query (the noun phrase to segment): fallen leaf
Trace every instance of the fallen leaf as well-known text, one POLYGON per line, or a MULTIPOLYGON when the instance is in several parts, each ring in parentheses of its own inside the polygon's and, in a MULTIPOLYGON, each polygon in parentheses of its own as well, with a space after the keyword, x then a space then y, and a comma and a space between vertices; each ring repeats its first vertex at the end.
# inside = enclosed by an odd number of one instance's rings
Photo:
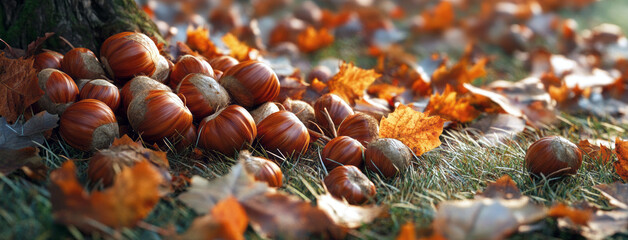
POLYGON ((363 96, 365 91, 377 78, 381 76, 372 69, 366 70, 355 66, 351 63, 343 63, 340 67, 340 71, 330 79, 327 84, 331 93, 333 93, 343 98, 349 103, 353 105, 355 101, 363 96))
POLYGON ((482 132, 479 142, 490 146, 496 146, 504 140, 513 138, 519 133, 524 131, 526 126, 526 121, 520 117, 518 117, 508 114, 489 114, 489 115, 482 117, 478 120, 470 125, 469 128, 476 129, 482 132))
POLYGON ((416 232, 414 224, 411 222, 407 222, 402 226, 400 231, 396 238, 396 240, 415 240, 417 239, 416 234, 416 232))
POLYGON ((204 28, 199 26, 198 28, 194 29, 190 27, 187 31, 187 38, 186 42, 189 47, 194 50, 199 52, 202 55, 208 59, 211 59, 218 56, 221 56, 222 54, 220 51, 209 38, 209 29, 204 28))
POLYGON ((282 102, 288 98, 296 100, 302 100, 303 96, 309 85, 300 78, 289 76, 279 76, 280 88, 280 92, 275 101, 278 102, 282 102))
POLYGON ((455 16, 453 6, 451 2, 447 1, 441 1, 438 5, 431 9, 426 10, 421 13, 419 22, 417 24, 419 28, 417 31, 422 32, 438 32, 443 31, 453 26, 455 20, 455 16))
POLYGON ((181 239, 208 239, 218 239, 235 240, 244 239, 243 235, 248 225, 249 220, 243 208, 234 197, 228 197, 220 202, 206 215, 198 218, 193 221, 192 225, 181 237, 181 239))
POLYGON ((611 184, 598 185, 594 187, 599 190, 605 197, 609 199, 611 205, 623 209, 628 210, 628 184, 625 183, 623 184, 619 182, 615 182, 611 184))
POLYGON ((504 199, 518 199, 522 197, 522 195, 515 183, 510 176, 505 175, 493 183, 488 184, 485 190, 479 195, 486 198, 490 198, 495 199, 499 198, 504 199))
POLYGON ((587 155, 592 159, 598 161, 602 163, 606 163, 610 161, 612 157, 613 153, 609 148, 603 145, 595 145, 591 144, 588 140, 584 139, 586 140, 582 140, 578 143, 578 147, 587 155))
MULTIPOLYGON (((494 92, 484 89, 475 87, 470 84, 466 83, 462 85, 473 94, 475 94, 475 98, 478 99, 482 97, 488 98, 489 100, 498 105, 504 112, 517 117, 523 117, 522 111, 519 107, 515 106, 511 100, 505 96, 498 93, 494 92)), ((486 112, 486 108, 482 111, 486 112)), ((477 105, 477 100, 476 103, 477 105)))
POLYGON ((321 28, 317 30, 313 26, 309 26, 297 36, 297 44, 301 52, 309 53, 323 48, 332 44, 334 40, 334 35, 330 34, 327 28, 321 28))
POLYGON ((249 217, 251 225, 261 236, 271 238, 300 239, 311 238, 318 235, 324 239, 335 238, 333 239, 343 238, 345 231, 342 227, 336 225, 327 213, 308 202, 292 196, 280 193, 269 193, 257 195, 246 200, 241 203, 249 217))
POLYGON ((617 233, 625 232, 628 228, 628 211, 624 210, 605 211, 597 210, 590 218, 586 225, 579 225, 565 219, 564 218, 558 219, 558 226, 561 228, 566 228, 571 229, 579 233, 585 238, 597 240, 605 239, 617 233))
POLYGON ((347 228, 356 228, 370 223, 377 218, 385 214, 386 207, 373 205, 365 206, 356 206, 348 204, 345 200, 339 200, 328 193, 323 195, 319 195, 316 201, 317 207, 328 215, 338 225, 347 228))
POLYGON ((483 76, 487 73, 484 68, 488 60, 485 58, 478 60, 474 65, 470 65, 471 63, 469 52, 467 52, 463 58, 459 62, 449 69, 443 65, 436 69, 432 75, 431 82, 435 92, 443 92, 447 85, 451 85, 456 92, 461 93, 466 93, 468 90, 463 86, 465 83, 469 83, 475 79, 483 76))
POLYGON ((367 90, 369 94, 377 95, 378 98, 384 99, 390 103, 394 102, 393 101, 393 98, 405 92, 407 90, 403 87, 401 87, 390 84, 374 84, 370 86, 369 86, 367 90))
POLYGON ((464 97, 457 94, 450 85, 447 85, 443 93, 441 94, 435 93, 431 96, 428 104, 424 112, 428 112, 432 116, 441 116, 442 118, 456 122, 463 123, 470 122, 479 116, 480 112, 470 105, 471 99, 468 95, 464 97))
POLYGON ((524 196, 516 199, 498 199, 482 198, 471 200, 447 201, 440 203, 436 212, 433 224, 434 230, 447 239, 503 239, 517 231, 519 226, 532 223, 545 218, 546 214, 544 207, 533 203, 528 197, 524 196))
POLYGON ((0 117, 0 149, 19 149, 27 147, 35 147, 39 144, 43 144, 45 140, 44 132, 48 131, 58 126, 57 122, 59 119, 58 115, 54 115, 44 111, 37 114, 24 123, 17 122, 10 126, 6 121, 4 117, 0 117))
POLYGON ((216 179, 211 182, 199 176, 193 176, 191 180, 191 185, 187 192, 182 193, 178 198, 190 207, 200 214, 206 213, 218 203, 226 198, 233 196, 241 202, 247 199, 273 190, 264 182, 259 182, 255 181, 254 177, 245 170, 241 162, 232 167, 230 173, 216 179))
POLYGON ((147 161, 141 162, 130 168, 126 167, 117 175, 113 186, 105 190, 88 193, 78 181, 76 174, 76 167, 73 161, 66 161, 61 168, 52 171, 50 175, 51 184, 50 188, 53 216, 56 221, 68 225, 72 225, 86 232, 103 231, 105 226, 117 229, 125 227, 133 227, 150 213, 159 200, 159 186, 164 181, 160 173, 147 161))
POLYGON ((427 114, 416 111, 407 106, 400 104, 395 110, 395 111, 382 119, 380 123, 380 138, 394 138, 400 140, 414 152, 417 157, 428 151, 440 146, 441 142, 438 138, 442 133, 445 120, 437 116, 429 117, 427 114))
POLYGON ((54 32, 46 32, 43 37, 40 37, 38 38, 34 41, 29 44, 28 45, 26 51, 26 56, 32 56, 40 50, 44 42, 49 38, 55 34, 54 32))
POLYGON ((574 223, 580 225, 586 225, 591 218, 593 214, 593 210, 589 209, 577 209, 569 207, 561 203, 553 206, 548 210, 548 216, 555 218, 567 218, 574 223))
POLYGON ((617 160, 614 164, 615 169, 617 173, 620 177, 626 181, 628 181, 628 141, 624 141, 620 139, 622 138, 617 137, 615 141, 615 151, 617 155, 617 160))
POLYGON ((35 147, 25 147, 25 148, 14 150, 16 149, 4 149, 0 148, 0 173, 6 175, 12 172, 25 166, 36 168, 36 167, 45 166, 43 159, 39 155, 39 149, 35 147))
POLYGON ((7 121, 11 123, 15 122, 20 115, 32 104, 38 101, 44 93, 39 87, 38 83, 37 72, 33 66, 33 58, 26 58, 10 59, 4 56, 4 53, 0 53, 0 115, 4 117, 7 121))
POLYGON ((234 34, 228 33, 227 34, 223 36, 222 40, 225 44, 230 50, 230 55, 239 61, 251 60, 249 58, 249 52, 251 48, 249 46, 242 42, 237 39, 238 38, 233 35, 234 34))

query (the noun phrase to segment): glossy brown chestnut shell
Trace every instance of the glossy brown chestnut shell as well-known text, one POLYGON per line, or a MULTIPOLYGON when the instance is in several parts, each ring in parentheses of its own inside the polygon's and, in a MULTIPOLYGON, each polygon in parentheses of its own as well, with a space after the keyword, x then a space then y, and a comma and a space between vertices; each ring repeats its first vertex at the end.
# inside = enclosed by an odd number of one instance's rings
POLYGON ((270 115, 260 122, 257 128, 259 142, 266 150, 278 153, 286 157, 293 156, 297 156, 303 153, 307 150, 309 144, 310 138, 307 128, 303 124, 293 113, 283 110, 270 115))
POLYGON ((38 86, 44 91, 44 95, 38 100, 40 106, 51 114, 61 114, 66 108, 77 100, 79 93, 78 87, 77 86, 70 76, 59 70, 50 68, 46 68, 38 73, 38 86))
POLYGON ((578 146, 563 137, 557 136, 549 136, 540 139, 533 143, 527 150, 525 158, 525 167, 529 172, 539 176, 543 175, 547 177, 555 177, 576 174, 582 163, 582 153, 578 146))
POLYGON ((334 169, 339 166, 347 165, 351 165, 355 166, 359 168, 363 165, 363 156, 365 148, 360 142, 350 137, 344 136, 340 136, 333 139, 326 144, 323 149, 321 155, 323 163, 328 170, 334 169))
POLYGON ((238 64, 239 62, 238 60, 232 57, 228 56, 217 56, 219 57, 212 58, 209 62, 209 63, 214 70, 218 70, 223 72, 223 73, 230 68, 238 64))
POLYGON ((86 48, 74 48, 66 53, 63 58, 61 62, 61 69, 69 75, 74 79, 94 79, 101 78, 105 76, 105 72, 97 58, 94 53, 90 50, 86 48))
POLYGON ((202 119, 212 114, 218 109, 229 105, 229 94, 218 82, 211 77, 203 74, 193 73, 194 74, 189 74, 181 81, 176 90, 178 94, 182 94, 186 99, 186 105, 190 110, 195 118, 196 119, 202 119))
POLYGON ((92 99, 84 99, 73 104, 65 110, 60 119, 59 133, 64 140, 72 147, 85 151, 107 148, 119 134, 119 128, 113 111, 104 103, 98 100, 92 99))
POLYGON ((96 79, 90 81, 86 83, 81 87, 79 95, 80 99, 96 99, 101 101, 111 108, 115 112, 119 106, 121 102, 120 92, 116 86, 109 82, 105 80, 101 79, 96 79))
POLYGON ((336 128, 340 125, 343 120, 354 113, 351 107, 339 96, 334 94, 329 93, 322 96, 316 101, 314 105, 315 117, 318 124, 323 128, 327 130, 331 130, 329 123, 325 114, 325 108, 334 124, 336 128))
POLYGON ((192 124, 187 130, 180 134, 174 137, 175 147, 179 151, 184 149, 195 144, 196 144, 198 133, 196 126, 192 124))
POLYGON ((129 32, 122 32, 109 37, 102 43, 100 51, 100 59, 109 75, 121 84, 138 75, 143 75, 150 76, 154 74, 157 69, 159 62, 162 61, 159 57, 159 50, 153 41, 147 36, 141 33, 129 32))
POLYGON ((125 112, 133 99, 135 95, 137 95, 145 91, 156 90, 172 91, 169 87, 164 84, 146 76, 139 76, 132 79, 125 84, 120 91, 122 99, 122 105, 125 112))
POLYGON ((340 125, 337 132, 338 136, 348 136, 353 138, 359 141, 366 146, 370 142, 378 138, 379 136, 379 124, 377 120, 373 117, 367 114, 363 113, 355 113, 355 114, 348 116, 340 125))
POLYGON ((187 131, 192 123, 193 117, 191 113, 180 98, 175 94, 171 92, 163 90, 150 90, 141 93, 134 97, 129 106, 127 113, 127 117, 132 128, 141 135, 144 140, 151 142, 156 142, 166 138, 172 138, 187 131))
POLYGON ((198 73, 206 75, 210 77, 215 78, 213 69, 208 62, 200 58, 196 57, 192 55, 185 55, 180 57, 178 61, 174 66, 171 74, 169 83, 172 88, 176 88, 183 79, 189 74, 194 73, 198 73))
POLYGON ((232 97, 232 99, 240 105, 247 108, 256 106, 266 102, 274 100, 278 96, 280 88, 280 83, 274 71, 267 64, 257 61, 252 60, 239 63, 225 71, 219 81, 232 97))
POLYGON ((325 177, 324 182, 330 194, 335 197, 342 199, 342 198, 346 199, 349 204, 360 204, 364 203, 375 196, 376 192, 375 185, 356 167, 352 165, 346 165, 344 166, 340 166, 329 172, 328 176, 325 177))
POLYGON ((212 115, 207 117, 200 123, 198 132, 199 138, 198 144, 201 148, 209 150, 216 150, 228 156, 232 156, 235 152, 244 148, 251 144, 257 135, 257 129, 253 119, 247 110, 237 105, 231 105, 227 107, 219 110, 212 115))
POLYGON ((412 156, 410 149, 399 140, 390 138, 380 138, 369 143, 365 152, 365 163, 368 169, 374 172, 379 173, 388 178, 392 177, 398 173, 403 171, 410 166, 410 163, 412 156))
POLYGON ((49 68, 60 69, 61 67, 61 62, 63 58, 62 54, 55 51, 46 50, 46 51, 40 53, 36 55, 35 54, 33 67, 38 71, 43 70, 41 69, 49 68))
POLYGON ((267 183, 271 187, 281 187, 283 175, 281 170, 279 166, 274 162, 270 160, 260 157, 256 157, 252 156, 248 151, 244 150, 239 153, 239 159, 244 161, 244 166, 247 172, 251 173, 257 181, 262 181, 267 183))

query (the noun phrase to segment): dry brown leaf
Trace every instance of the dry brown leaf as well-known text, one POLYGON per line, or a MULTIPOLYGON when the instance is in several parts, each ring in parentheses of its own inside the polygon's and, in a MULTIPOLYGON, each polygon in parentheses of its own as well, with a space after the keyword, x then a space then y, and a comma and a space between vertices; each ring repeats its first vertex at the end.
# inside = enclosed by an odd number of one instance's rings
POLYGON ((414 152, 417 157, 428 151, 440 146, 441 142, 438 138, 442 133, 445 120, 437 116, 430 117, 424 113, 418 112, 407 106, 400 104, 395 110, 395 111, 382 119, 380 123, 380 138, 394 138, 400 140, 414 152))
POLYGON ((230 56, 234 57, 235 58, 239 61, 251 60, 249 58, 249 52, 251 48, 249 46, 242 42, 237 39, 237 37, 230 33, 227 33, 227 34, 223 36, 222 40, 225 44, 230 50, 230 56))
POLYGON ((365 91, 377 78, 381 76, 372 69, 366 70, 355 66, 351 63, 343 63, 340 67, 340 71, 330 79, 327 84, 331 93, 333 93, 343 98, 349 103, 353 105, 355 101, 362 97, 365 91))
POLYGON ((132 227, 147 216, 160 199, 159 185, 164 181, 162 175, 147 161, 143 161, 130 168, 126 167, 117 175, 113 186, 103 191, 86 192, 79 182, 76 176, 76 168, 73 161, 66 161, 62 167, 51 172, 50 177, 51 182, 50 191, 54 220, 67 225, 72 225, 84 231, 90 232, 103 230, 103 225, 117 229, 125 227, 132 227))
POLYGON ((482 134, 478 142, 492 146, 496 146, 503 141, 512 138, 519 133, 524 131, 526 126, 526 121, 520 117, 518 117, 508 114, 489 114, 473 123, 468 127, 481 131, 482 134))
POLYGON ((300 78, 289 76, 279 76, 280 86, 280 92, 275 101, 278 102, 282 102, 288 98, 295 100, 301 100, 305 92, 310 85, 305 82, 300 78))
POLYGON ((418 22, 419 31, 424 32, 422 31, 433 32, 438 32, 446 30, 454 25, 455 17, 453 6, 451 2, 447 1, 442 1, 432 9, 427 10, 421 13, 421 19, 419 23, 418 22))
POLYGON ((191 226, 181 237, 181 239, 191 239, 189 240, 205 239, 209 240, 214 239, 237 240, 244 239, 243 235, 248 225, 249 220, 243 208, 234 197, 228 197, 220 202, 206 215, 195 219, 191 226))
POLYGON ((377 95, 377 97, 385 100, 391 103, 393 102, 393 98, 405 92, 407 90, 403 87, 401 87, 390 84, 374 84, 370 86, 369 86, 367 90, 369 94, 377 95))
POLYGON ((29 44, 28 45, 26 51, 26 57, 35 55, 38 51, 40 51, 44 42, 49 38, 55 34, 54 32, 46 32, 43 37, 40 37, 38 38, 34 41, 29 44))
POLYGON ((377 218, 385 214, 386 207, 374 205, 364 206, 357 206, 348 204, 345 200, 339 200, 328 193, 323 195, 318 196, 316 201, 318 209, 319 209, 326 213, 338 225, 347 228, 356 228, 361 226, 364 224, 368 224, 377 218))
POLYGON ((32 167, 36 168, 37 167, 45 166, 43 160, 39 155, 39 149, 35 147, 27 147, 15 150, 13 149, 0 149, 0 174, 8 175, 12 172, 25 166, 32 167))
POLYGON ((620 139, 622 138, 617 137, 615 141, 615 151, 617 155, 617 160, 614 164, 615 169, 617 173, 624 181, 628 181, 628 141, 624 141, 620 139))
POLYGON ((490 183, 483 192, 479 195, 486 198, 490 198, 497 199, 495 198, 510 199, 518 199, 522 197, 522 195, 515 183, 510 176, 504 175, 494 183, 490 183))
MULTIPOLYGON (((469 83, 476 78, 482 77, 486 74, 486 70, 484 68, 488 60, 485 58, 478 60, 474 65, 470 66, 471 63, 470 56, 465 56, 455 65, 449 69, 444 65, 435 70, 432 76, 431 83, 435 92, 443 92, 447 85, 451 85, 456 92, 461 93, 466 93, 468 90, 463 86, 465 83, 469 83)), ((469 55, 470 53, 465 54, 469 55)))
POLYGON ((194 50, 199 52, 202 55, 208 59, 211 59, 218 56, 223 55, 220 51, 209 38, 209 29, 199 27, 195 29, 191 28, 188 28, 187 33, 187 38, 186 42, 189 47, 194 50))
POLYGON ((424 111, 429 113, 432 116, 436 115, 448 120, 461 123, 470 122, 479 116, 480 112, 470 105, 472 99, 470 95, 462 96, 457 94, 450 85, 447 85, 444 92, 441 94, 436 93, 431 96, 429 102, 424 111))
POLYGON ((609 199, 610 204, 614 206, 619 208, 628 210, 628 184, 625 183, 623 184, 619 182, 615 182, 611 184, 598 185, 594 187, 599 190, 605 197, 609 199))
POLYGON ((592 217, 593 213, 593 209, 577 209, 569 207, 561 203, 553 206, 548 210, 548 216, 555 218, 568 218, 574 223, 580 225, 586 225, 592 217))
POLYGON ((600 162, 601 163, 606 163, 610 161, 613 155, 613 152, 607 147, 603 145, 595 145, 591 144, 588 140, 584 139, 586 140, 582 140, 578 143, 578 147, 587 155, 592 159, 600 162))
POLYGON ((309 26, 297 36, 297 44, 299 48, 302 52, 309 53, 323 48, 332 44, 334 40, 334 35, 330 34, 327 28, 323 28, 316 30, 313 26, 309 26))
POLYGON ((0 116, 3 116, 10 123, 15 122, 20 115, 32 104, 38 101, 44 93, 38 86, 37 72, 33 66, 33 58, 26 58, 10 59, 3 55, 5 54, 0 52, 0 116))

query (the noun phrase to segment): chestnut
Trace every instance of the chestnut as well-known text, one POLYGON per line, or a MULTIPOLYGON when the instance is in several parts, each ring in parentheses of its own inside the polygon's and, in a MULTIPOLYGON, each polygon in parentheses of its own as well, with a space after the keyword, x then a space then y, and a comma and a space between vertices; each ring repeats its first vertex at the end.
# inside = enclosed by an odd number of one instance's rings
POLYGON ((134 96, 142 92, 152 90, 157 90, 172 91, 169 87, 164 84, 146 76, 139 76, 132 79, 125 84, 120 91, 122 98, 122 102, 124 111, 126 111, 131 101, 133 100, 134 96))
POLYGON ((156 69, 153 74, 150 75, 150 77, 161 83, 166 83, 171 73, 171 68, 173 68, 174 64, 169 60, 163 56, 159 55, 158 60, 156 64, 156 69))
POLYGON ((365 163, 368 169, 374 172, 379 173, 388 178, 392 177, 399 172, 403 171, 410 166, 410 163, 412 156, 410 149, 399 140, 390 138, 381 138, 370 142, 367 146, 365 153, 365 163))
POLYGON ((101 46, 100 53, 100 59, 106 70, 109 75, 121 84, 138 75, 145 75, 149 76, 153 75, 156 71, 160 61, 163 61, 159 57, 159 51, 156 45, 149 37, 142 33, 128 32, 121 32, 106 39, 101 46))
POLYGON ((242 106, 247 108, 259 105, 266 102, 274 100, 279 95, 280 85, 277 76, 273 70, 267 64, 257 61, 251 60, 249 61, 242 62, 228 69, 219 80, 221 84, 229 93, 232 96, 233 100, 242 106))
POLYGON ((119 91, 117 87, 111 83, 105 80, 101 79, 96 79, 88 82, 83 85, 80 89, 79 95, 80 99, 96 99, 101 101, 109 106, 113 110, 111 111, 116 111, 120 104, 121 100, 119 91))
POLYGON ((199 126, 198 134, 199 138, 198 143, 201 148, 209 150, 215 150, 227 155, 232 155, 234 152, 247 147, 246 144, 251 144, 257 135, 257 129, 253 119, 247 110, 240 106, 236 105, 230 105, 203 119, 199 126))
POLYGON ((214 71, 208 62, 192 55, 185 55, 180 57, 178 61, 174 66, 171 74, 169 83, 172 88, 176 88, 183 79, 189 74, 194 73, 198 73, 206 75, 210 77, 215 78, 214 71))
POLYGON ((38 78, 38 86, 44 91, 44 95, 38 100, 40 106, 51 114, 61 114, 66 108, 77 100, 79 93, 78 87, 77 86, 70 76, 63 72, 56 69, 48 68, 39 72, 37 76, 38 78))
POLYGON ((243 161, 245 170, 250 173, 254 176, 255 180, 260 181, 266 182, 270 187, 281 187, 282 183, 282 172, 279 166, 274 162, 270 160, 264 158, 251 156, 249 152, 245 150, 239 152, 239 159, 243 161))
POLYGON ((342 199, 342 198, 346 199, 349 204, 361 204, 366 202, 375 196, 376 192, 375 186, 356 166, 350 165, 343 166, 340 166, 332 170, 324 179, 324 183, 327 189, 332 196, 342 199))
POLYGON ((350 137, 344 136, 340 136, 333 139, 327 143, 324 147, 321 155, 323 163, 328 170, 334 169, 339 166, 348 165, 352 165, 357 167, 361 167, 363 163, 364 146, 358 141, 350 137))
POLYGON ((55 51, 45 50, 45 51, 36 55, 35 54, 33 67, 38 71, 41 71, 42 69, 49 68, 60 69, 61 67, 61 62, 63 58, 62 54, 55 51))
POLYGON ((255 109, 250 112, 256 124, 258 124, 265 118, 273 113, 280 111, 280 109, 276 103, 274 102, 267 102, 255 109))
POLYGON ((354 113, 352 109, 349 104, 336 94, 329 93, 322 96, 316 101, 314 105, 315 117, 318 124, 323 128, 330 131, 332 130, 328 120, 326 116, 325 109, 327 110, 335 127, 338 127, 344 119, 354 113))
POLYGON ((219 57, 212 58, 209 62, 209 63, 214 70, 218 70, 224 73, 225 71, 234 66, 238 64, 239 62, 238 60, 232 57, 228 56, 217 56, 219 57))
POLYGON ((182 94, 186 100, 186 105, 190 110, 195 118, 196 119, 201 119, 212 114, 218 109, 229 105, 229 95, 225 89, 215 80, 211 77, 203 74, 193 73, 194 74, 189 74, 181 81, 176 90, 178 94, 182 94))
POLYGON ((543 175, 547 177, 555 177, 576 174, 582 163, 582 153, 578 146, 563 137, 557 136, 548 136, 535 141, 528 149, 525 156, 525 168, 531 173, 537 175, 543 175))
POLYGON ((373 117, 367 114, 358 112, 354 114, 347 117, 340 125, 337 132, 338 136, 348 136, 353 138, 359 141, 366 146, 370 142, 378 138, 379 136, 379 124, 377 120, 373 117))
POLYGON ((119 128, 113 111, 104 103, 98 100, 92 99, 84 99, 73 104, 66 109, 60 117, 59 132, 62 138, 72 147, 85 151, 89 151, 108 147, 119 134, 119 128))
POLYGON ((61 62, 61 69, 73 78, 76 79, 95 79, 104 77, 105 73, 100 63, 94 53, 90 50, 86 48, 74 48, 66 53, 63 58, 61 62))
POLYGON ((284 110, 283 110, 282 111, 276 112, 268 116, 257 125, 258 138, 260 143, 266 150, 281 154, 287 157, 294 155, 299 155, 303 153, 307 150, 309 144, 310 138, 308 131, 304 124, 292 113, 284 110))
POLYGON ((299 100, 292 100, 288 98, 282 103, 285 109, 295 114, 303 124, 307 127, 311 129, 315 129, 314 126, 315 119, 314 108, 309 104, 303 101, 299 100))
POLYGON ((142 92, 134 97, 130 103, 127 112, 127 117, 132 128, 141 135, 143 139, 151 142, 155 142, 167 138, 175 137, 179 134, 184 133, 192 124, 193 117, 191 113, 180 98, 175 94, 169 91, 163 90, 151 90, 142 92))
POLYGON ((189 128, 182 133, 177 136, 174 137, 175 147, 179 151, 184 149, 195 144, 197 140, 198 135, 197 134, 198 132, 196 127, 192 124, 189 128))

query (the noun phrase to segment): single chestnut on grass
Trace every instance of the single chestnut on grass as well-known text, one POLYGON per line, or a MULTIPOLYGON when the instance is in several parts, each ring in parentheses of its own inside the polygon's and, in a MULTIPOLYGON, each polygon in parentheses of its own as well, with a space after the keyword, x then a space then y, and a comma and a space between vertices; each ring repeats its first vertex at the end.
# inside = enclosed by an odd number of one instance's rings
POLYGON ((93 79, 102 78, 105 74, 105 72, 101 65, 101 64, 92 51, 86 48, 74 48, 66 53, 63 58, 61 62, 61 69, 73 78, 76 79, 93 79))
POLYGON ((145 91, 135 96, 129 105, 127 112, 127 117, 131 126, 137 133, 141 134, 143 139, 149 142, 155 142, 160 141, 166 138, 172 138, 177 136, 186 132, 192 123, 193 119, 192 115, 179 96, 169 91, 161 90, 145 91))
POLYGON ((244 150, 239 152, 239 159, 244 161, 244 166, 247 172, 251 173, 257 181, 262 181, 267 183, 271 187, 281 187, 283 175, 281 170, 279 166, 274 162, 265 158, 257 157, 252 156, 248 151, 244 150))
POLYGON ((186 97, 186 105, 190 110, 196 119, 202 119, 212 114, 218 109, 229 105, 229 94, 218 82, 211 77, 204 74, 195 73, 191 74, 188 74, 179 84, 176 89, 177 93, 186 97))
POLYGON ((276 74, 267 64, 257 61, 251 60, 249 61, 242 62, 228 69, 219 80, 220 84, 228 91, 234 101, 243 107, 248 108, 260 105, 266 102, 274 100, 279 94, 280 84, 276 74))
POLYGON ((358 141, 350 137, 346 136, 340 136, 333 139, 327 143, 323 149, 321 156, 323 163, 328 170, 334 169, 339 166, 348 165, 352 165, 357 167, 361 167, 363 163, 364 146, 358 141))
POLYGON ((208 150, 216 150, 228 156, 232 156, 236 152, 247 146, 245 144, 251 144, 257 135, 257 129, 254 120, 247 110, 237 105, 231 105, 217 111, 213 114, 203 119, 198 128, 198 134, 199 138, 198 143, 201 148, 208 150))
POLYGON ((549 136, 540 139, 533 143, 528 149, 525 156, 525 168, 531 173, 537 175, 543 175, 547 177, 555 177, 576 174, 582 163, 582 153, 578 146, 563 137, 557 136, 549 136))
POLYGON ((90 151, 98 149, 102 149, 108 147, 119 134, 119 128, 113 111, 104 103, 98 100, 92 99, 85 99, 75 103, 66 109, 61 116, 60 121, 59 132, 62 138, 72 147, 85 151, 90 151))
POLYGON ((391 138, 381 138, 370 142, 367 146, 365 153, 365 163, 368 170, 381 174, 385 177, 389 178, 394 176, 398 173, 403 171, 410 166, 410 162, 412 157, 412 154, 409 148, 399 140, 391 138))
POLYGON ((121 100, 119 89, 111 83, 103 79, 96 79, 90 81, 86 83, 81 87, 79 95, 80 99, 96 99, 101 101, 109 106, 113 110, 111 111, 116 111, 120 104, 121 100))
POLYGON ((37 76, 38 78, 38 86, 44 91, 44 95, 38 100, 39 105, 45 110, 52 114, 62 114, 68 106, 74 103, 77 99, 79 94, 79 90, 76 84, 69 75, 56 69, 48 68, 39 72, 37 76))
POLYGON ((376 192, 375 185, 356 167, 352 165, 344 165, 336 168, 329 172, 328 176, 325 176, 324 183, 331 195, 337 198, 345 198, 349 204, 360 204, 364 203, 375 196, 376 192))
POLYGON ((283 110, 282 111, 276 112, 268 116, 257 125, 258 138, 261 145, 267 150, 287 157, 292 156, 297 156, 303 153, 307 150, 309 144, 310 138, 308 131, 304 124, 293 114, 293 113, 283 110))
POLYGON ((356 113, 345 118, 340 125, 337 132, 338 136, 348 136, 353 138, 359 141, 364 145, 368 145, 368 143, 378 138, 379 136, 379 124, 377 120, 371 116, 367 114, 363 113, 356 113))

